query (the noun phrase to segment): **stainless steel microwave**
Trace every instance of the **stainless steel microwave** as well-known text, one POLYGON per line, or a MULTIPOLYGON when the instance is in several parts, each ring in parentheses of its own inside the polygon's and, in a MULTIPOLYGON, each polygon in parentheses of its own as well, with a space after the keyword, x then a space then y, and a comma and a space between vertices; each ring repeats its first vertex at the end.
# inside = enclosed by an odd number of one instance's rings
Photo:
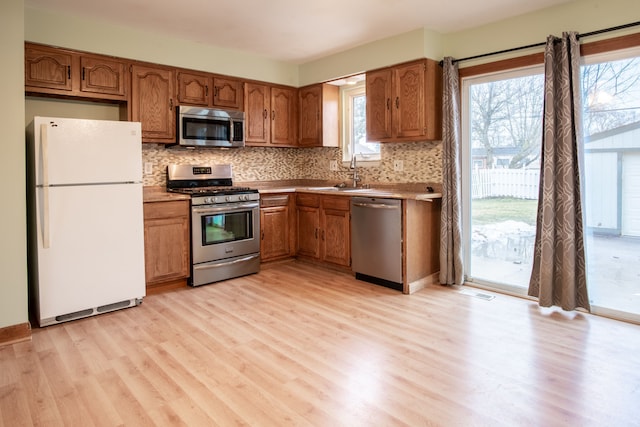
POLYGON ((244 147, 245 143, 244 132, 245 112, 238 111, 186 106, 177 106, 177 142, 180 147, 216 147, 229 148, 244 147))

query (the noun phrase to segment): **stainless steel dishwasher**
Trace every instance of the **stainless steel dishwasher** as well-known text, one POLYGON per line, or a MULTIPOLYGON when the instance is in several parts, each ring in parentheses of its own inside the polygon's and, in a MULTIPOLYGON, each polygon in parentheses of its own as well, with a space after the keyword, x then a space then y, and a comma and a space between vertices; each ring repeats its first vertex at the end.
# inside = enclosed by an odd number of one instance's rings
POLYGON ((401 200, 369 197, 351 197, 351 230, 352 270, 356 275, 356 279, 362 280, 399 290, 403 290, 402 279, 402 217, 401 200))

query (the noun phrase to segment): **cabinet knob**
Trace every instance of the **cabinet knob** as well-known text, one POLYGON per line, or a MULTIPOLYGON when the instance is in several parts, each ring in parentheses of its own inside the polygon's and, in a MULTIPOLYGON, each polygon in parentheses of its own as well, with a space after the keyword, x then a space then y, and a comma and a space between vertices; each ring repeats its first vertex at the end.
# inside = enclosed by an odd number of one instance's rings
POLYGON ((399 109, 399 97, 396 97, 395 104, 397 109, 398 107, 399 109))

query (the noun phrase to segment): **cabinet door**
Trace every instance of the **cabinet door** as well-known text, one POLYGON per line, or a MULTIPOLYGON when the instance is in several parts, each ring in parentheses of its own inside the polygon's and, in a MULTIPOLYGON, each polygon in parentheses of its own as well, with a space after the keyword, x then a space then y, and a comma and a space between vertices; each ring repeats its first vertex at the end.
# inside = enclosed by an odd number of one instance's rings
POLYGON ((180 104, 184 104, 207 107, 209 104, 210 77, 205 74, 192 73, 179 71, 177 74, 177 97, 180 104))
POLYGON ((245 84, 245 140, 248 145, 262 145, 269 143, 270 133, 270 94, 269 87, 265 85, 250 83, 245 84))
POLYGON ((393 72, 394 98, 392 107, 394 111, 392 122, 393 124, 393 137, 404 138, 419 137, 425 135, 425 103, 424 99, 425 77, 425 64, 422 62, 401 66, 394 67, 393 72))
POLYGON ((321 258, 323 261, 349 267, 350 263, 350 198, 346 197, 330 197, 323 197, 322 203, 321 230, 321 258))
POLYGON ((262 261, 265 261, 290 255, 289 217, 289 210, 288 206, 277 206, 275 207, 261 208, 261 247, 260 252, 262 261))
POLYGON ((277 87, 271 87, 271 143, 275 145, 283 145, 292 146, 296 145, 296 136, 297 122, 296 118, 297 104, 297 90, 277 87))
POLYGON ((131 113, 131 121, 140 121, 142 125, 142 142, 149 142, 168 143, 175 142, 176 138, 174 99, 174 73, 172 69, 156 68, 134 65, 132 69, 132 85, 130 115, 131 113))
POLYGON ((239 80, 219 77, 214 77, 213 82, 213 106, 241 110, 243 109, 243 82, 239 80))
POLYGON ((391 119, 392 120, 391 98, 392 94, 392 73, 390 69, 385 69, 372 72, 366 74, 366 115, 367 137, 367 141, 377 141, 392 137, 391 119))
POLYGON ((320 256, 319 242, 320 226, 320 209, 316 207, 302 206, 297 206, 296 213, 297 211, 297 255, 310 257, 318 259, 320 256))
POLYGON ((58 49, 42 47, 32 47, 26 44, 25 51, 25 86, 30 87, 55 89, 67 91, 72 91, 72 54, 62 51, 58 49))
POLYGON ((84 92, 119 96, 124 99, 126 95, 126 65, 124 62, 96 56, 81 56, 80 60, 81 72, 80 91, 84 92))
POLYGON ((299 134, 299 146, 321 146, 322 119, 321 115, 322 111, 322 86, 318 85, 302 88, 299 92, 299 109, 300 113, 299 134))
POLYGON ((144 203, 145 268, 147 285, 162 282, 178 279, 187 278, 190 272, 189 237, 189 201, 179 201, 175 202, 166 202, 144 203))

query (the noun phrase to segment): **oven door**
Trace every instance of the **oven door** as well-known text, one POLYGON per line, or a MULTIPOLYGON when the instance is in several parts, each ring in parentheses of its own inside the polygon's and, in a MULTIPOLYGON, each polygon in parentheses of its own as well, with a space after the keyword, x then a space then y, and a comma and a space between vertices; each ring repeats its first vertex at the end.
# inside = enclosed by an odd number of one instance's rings
POLYGON ((260 225, 259 202, 242 202, 226 204, 201 206, 193 206, 192 211, 192 250, 193 264, 215 261, 259 252, 260 243, 258 238, 260 225))

